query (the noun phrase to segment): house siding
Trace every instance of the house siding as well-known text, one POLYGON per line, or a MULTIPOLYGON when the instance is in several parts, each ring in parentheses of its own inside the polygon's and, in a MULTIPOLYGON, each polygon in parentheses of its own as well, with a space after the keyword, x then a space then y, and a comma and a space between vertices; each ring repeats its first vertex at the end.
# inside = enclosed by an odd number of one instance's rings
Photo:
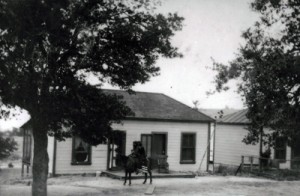
MULTIPOLYGON (((290 169, 291 167, 291 159, 292 155, 291 148, 290 146, 286 146, 286 161, 282 163, 279 163, 279 168, 282 169, 290 169)), ((271 148, 271 159, 275 159, 275 152, 274 148, 271 148)))
POLYGON ((259 156, 259 145, 246 145, 243 141, 242 143, 243 138, 247 135, 247 130, 246 130, 244 125, 233 125, 219 124, 216 126, 215 147, 215 158, 214 163, 216 164, 220 164, 239 165, 241 162, 241 157, 242 155, 249 156, 259 156))
MULTIPOLYGON (((194 123, 172 122, 144 121, 126 120, 119 124, 113 124, 113 129, 116 130, 126 131, 126 155, 130 154, 133 147, 133 141, 141 141, 141 134, 149 134, 157 132, 167 134, 167 151, 169 167, 170 170, 179 171, 195 171, 199 168, 202 158, 201 170, 206 170, 207 166, 207 157, 203 155, 206 151, 208 134, 208 123, 194 123), (180 153, 181 133, 185 132, 192 132, 196 133, 196 149, 195 164, 180 164, 180 153)), ((56 174, 66 174, 89 173, 94 173, 97 171, 101 171, 106 170, 107 158, 107 145, 102 144, 92 148, 92 154, 91 165, 71 165, 72 151, 72 139, 65 139, 67 141, 57 142, 56 163, 56 174)))
POLYGON ((47 150, 49 158, 49 162, 48 169, 50 176, 53 172, 53 166, 54 150, 54 137, 52 137, 48 136, 48 145, 47 150))
POLYGON ((169 167, 170 170, 181 171, 195 171, 199 168, 202 158, 203 158, 203 161, 201 165, 201 170, 206 170, 207 164, 207 159, 205 155, 204 159, 203 157, 207 147, 208 133, 208 123, 194 123, 172 122, 146 121, 125 120, 122 124, 117 124, 113 125, 113 129, 126 131, 126 155, 130 154, 133 147, 133 141, 140 141, 141 137, 141 134, 162 133, 167 133, 167 151, 169 167), (185 132, 191 132, 196 133, 196 147, 195 164, 180 164, 181 133, 185 132))
POLYGON ((72 160, 72 138, 69 138, 64 141, 58 142, 60 141, 57 141, 56 160, 56 169, 55 174, 70 174, 91 173, 96 173, 96 171, 106 170, 107 154, 107 145, 101 144, 95 147, 93 146, 91 147, 92 151, 91 154, 92 156, 91 161, 91 165, 73 165, 71 164, 72 160))
MULTIPOLYGON (((259 144, 253 145, 247 145, 241 141, 246 136, 248 131, 245 129, 245 125, 238 125, 218 124, 217 127, 215 139, 215 164, 220 164, 239 165, 241 162, 241 155, 248 156, 252 156, 259 157, 259 144)), ((291 148, 287 145, 286 152, 286 162, 279 163, 279 169, 290 169, 291 165, 290 158, 291 160, 291 148)), ((275 151, 274 153, 274 148, 271 148, 271 159, 274 159, 275 151)), ((269 133, 273 131, 268 128, 264 128, 264 132, 269 133)), ((245 157, 245 163, 250 163, 249 157, 245 157)), ((258 164, 259 160, 254 158, 254 164, 258 164)), ((263 146, 263 151, 267 150, 267 146, 263 146)))

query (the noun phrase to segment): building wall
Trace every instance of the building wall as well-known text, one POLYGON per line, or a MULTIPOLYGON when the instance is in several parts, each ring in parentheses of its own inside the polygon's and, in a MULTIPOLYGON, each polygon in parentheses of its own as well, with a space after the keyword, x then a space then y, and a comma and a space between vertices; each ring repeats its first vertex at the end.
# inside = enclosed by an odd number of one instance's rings
MULTIPOLYGON (((252 156, 259 157, 259 144, 253 145, 247 145, 241 141, 247 135, 247 131, 243 125, 234 125, 218 124, 216 128, 215 145, 215 159, 214 163, 219 164, 239 165, 241 162, 241 155, 248 156, 252 156)), ((291 148, 287 145, 286 152, 286 159, 287 161, 283 163, 279 163, 279 169, 290 169, 291 163, 290 161, 291 157, 291 148)), ((274 159, 274 150, 275 149, 271 148, 271 159, 274 159)), ((245 163, 251 163, 247 156, 244 158, 245 163)), ((267 128, 263 128, 265 132, 270 132, 273 131, 267 128)), ((254 163, 257 164, 259 163, 257 158, 254 158, 254 163)), ((263 152, 268 147, 263 146, 263 152)))
POLYGON ((150 134, 154 132, 163 132, 167 133, 167 151, 169 167, 170 170, 181 171, 196 171, 199 167, 203 157, 203 161, 201 165, 201 170, 206 170, 207 164, 207 155, 204 156, 207 147, 208 139, 208 123, 189 123, 175 122, 141 121, 123 121, 123 124, 118 124, 113 126, 114 130, 115 129, 126 131, 126 154, 129 155, 133 147, 133 141, 140 141, 141 137, 141 134, 150 134), (196 164, 180 164, 181 133, 185 132, 196 132, 196 164))
MULTIPOLYGON (((279 169, 290 169, 291 167, 291 156, 292 152, 291 151, 291 147, 287 145, 286 148, 286 159, 285 157, 286 161, 285 162, 279 163, 279 169)), ((271 148, 271 157, 270 157, 271 159, 275 159, 275 152, 274 148, 271 148)), ((264 132, 269 133, 273 132, 274 131, 268 128, 264 128, 264 132)), ((277 161, 275 160, 274 160, 272 161, 277 161)))
MULTIPOLYGON (((286 161, 281 163, 279 163, 279 168, 282 169, 290 169, 291 167, 291 157, 292 153, 291 151, 291 147, 287 146, 286 149, 286 161)), ((271 158, 274 159, 275 157, 275 152, 273 148, 271 148, 271 158)))
POLYGON ((291 147, 287 146, 286 151, 286 162, 284 163, 280 163, 279 166, 280 169, 290 169, 291 167, 291 160, 290 162, 291 158, 291 153, 292 155, 291 151, 291 147))
POLYGON ((52 137, 48 136, 48 145, 47 150, 49 158, 48 170, 50 175, 53 173, 53 166, 54 150, 54 137, 52 137))
MULTIPOLYGON (((140 141, 141 137, 141 134, 150 134, 153 132, 163 132, 167 133, 167 151, 169 167, 170 170, 181 171, 195 171, 199 168, 202 158, 201 170, 206 170, 207 164, 207 156, 204 154, 206 150, 208 138, 208 123, 190 123, 146 121, 139 121, 127 120, 120 124, 114 124, 112 129, 126 131, 126 155, 130 155, 133 144, 133 141, 140 141), (181 134, 185 132, 196 132, 196 164, 180 164, 180 156, 181 134)), ((106 170, 107 158, 107 145, 99 145, 96 147, 92 147, 92 165, 71 165, 72 151, 72 139, 68 139, 65 141, 57 142, 56 160, 56 174, 64 174, 87 173, 93 173, 97 171, 101 171, 106 170)))
MULTIPOLYGON (((241 157, 242 155, 247 156, 259 156, 259 145, 246 145, 246 144, 242 142, 243 138, 246 136, 247 132, 243 125, 235 125, 217 124, 216 128, 215 143, 215 158, 214 163, 219 164, 240 165, 241 161, 241 157)), ((245 160, 246 162, 249 160, 245 160)))
POLYGON ((92 156, 91 161, 92 165, 71 165, 72 159, 72 140, 73 139, 69 138, 64 141, 58 142, 60 141, 57 141, 56 156, 55 174, 69 174, 90 173, 96 173, 96 171, 101 171, 106 170, 107 156, 107 145, 101 144, 96 147, 94 147, 93 145, 91 154, 92 156))

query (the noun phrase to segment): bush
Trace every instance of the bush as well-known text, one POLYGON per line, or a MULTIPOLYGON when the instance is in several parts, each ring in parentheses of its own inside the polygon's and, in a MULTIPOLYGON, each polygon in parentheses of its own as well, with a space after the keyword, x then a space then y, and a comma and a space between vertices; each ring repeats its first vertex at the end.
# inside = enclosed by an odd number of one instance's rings
POLYGON ((235 175, 236 172, 238 168, 238 166, 230 165, 220 164, 214 168, 216 169, 214 170, 216 174, 222 174, 223 176, 230 175, 235 175))
POLYGON ((17 144, 15 140, 13 138, 5 137, 4 136, 2 132, 0 132, 0 160, 2 160, 8 158, 12 153, 13 152, 16 150, 17 150, 17 144))
POLYGON ((12 161, 20 160, 21 158, 22 157, 18 154, 14 153, 13 154, 12 153, 8 159, 12 161))
POLYGON ((14 167, 13 163, 10 162, 8 165, 9 168, 13 168, 14 167))

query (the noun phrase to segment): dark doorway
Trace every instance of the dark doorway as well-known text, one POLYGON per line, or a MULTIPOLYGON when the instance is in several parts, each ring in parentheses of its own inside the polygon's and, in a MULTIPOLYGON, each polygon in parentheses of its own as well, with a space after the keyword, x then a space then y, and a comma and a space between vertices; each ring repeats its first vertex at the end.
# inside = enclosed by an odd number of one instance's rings
POLYGON ((123 165, 120 155, 125 155, 126 145, 126 133, 127 132, 123 131, 116 130, 115 132, 114 130, 111 139, 111 143, 109 144, 110 148, 110 165, 110 169, 120 169, 124 166, 123 165))
POLYGON ((157 167, 157 160, 160 156, 165 155, 167 155, 167 134, 163 133, 153 133, 152 136, 151 156, 151 157, 153 161, 153 167, 157 167))
POLYGON ((296 141, 292 148, 292 157, 291 168, 294 169, 300 169, 300 136, 298 136, 296 141))

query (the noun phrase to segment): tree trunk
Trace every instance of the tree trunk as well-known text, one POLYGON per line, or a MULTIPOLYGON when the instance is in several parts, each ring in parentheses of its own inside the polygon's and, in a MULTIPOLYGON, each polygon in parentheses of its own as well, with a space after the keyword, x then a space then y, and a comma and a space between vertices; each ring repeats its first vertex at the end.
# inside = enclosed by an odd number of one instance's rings
POLYGON ((48 141, 47 134, 47 130, 45 130, 45 127, 39 126, 34 123, 33 122, 32 130, 33 128, 34 146, 34 151, 33 166, 32 175, 33 173, 32 192, 32 196, 46 196, 47 194, 47 183, 48 169, 48 165, 49 159, 47 149, 48 141))

